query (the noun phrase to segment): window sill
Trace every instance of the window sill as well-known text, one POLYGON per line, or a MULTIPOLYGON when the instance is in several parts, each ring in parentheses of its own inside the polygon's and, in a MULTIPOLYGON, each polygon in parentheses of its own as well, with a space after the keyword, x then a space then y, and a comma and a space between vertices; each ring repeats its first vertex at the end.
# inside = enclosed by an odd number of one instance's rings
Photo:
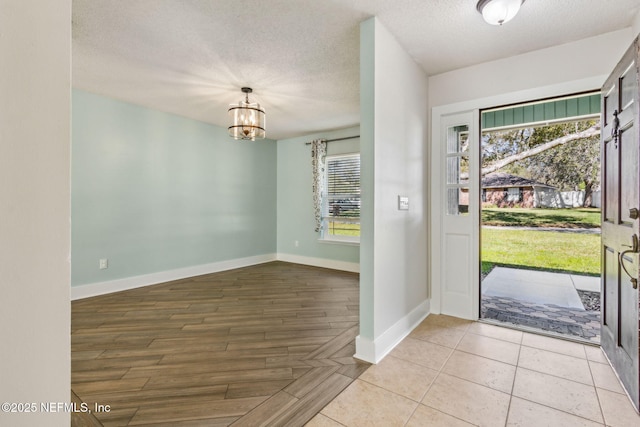
POLYGON ((320 243, 327 244, 333 244, 351 246, 360 246, 360 242, 358 241, 352 241, 332 239, 318 239, 319 244, 320 243))

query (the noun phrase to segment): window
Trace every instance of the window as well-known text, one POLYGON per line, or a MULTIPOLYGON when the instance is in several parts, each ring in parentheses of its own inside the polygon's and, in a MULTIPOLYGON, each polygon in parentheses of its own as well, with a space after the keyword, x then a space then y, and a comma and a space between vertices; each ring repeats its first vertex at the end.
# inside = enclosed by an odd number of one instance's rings
POLYGON ((447 133, 446 182, 446 211, 447 215, 467 215, 469 204, 469 127, 465 125, 463 126, 456 126, 448 128, 447 133))
POLYGON ((360 154, 341 155, 326 156, 326 178, 325 193, 323 199, 322 238, 326 240, 346 241, 359 242, 360 230, 360 154))
POLYGON ((517 187, 515 188, 511 187, 513 188, 508 188, 507 199, 508 202, 519 202, 522 200, 521 195, 521 188, 517 187))

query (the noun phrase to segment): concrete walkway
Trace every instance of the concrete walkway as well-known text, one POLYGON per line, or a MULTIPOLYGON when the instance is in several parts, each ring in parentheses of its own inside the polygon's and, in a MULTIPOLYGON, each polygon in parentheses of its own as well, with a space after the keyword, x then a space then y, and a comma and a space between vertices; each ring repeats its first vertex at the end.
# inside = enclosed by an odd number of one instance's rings
POLYGON ((540 304, 551 304, 563 307, 585 309, 576 291, 581 290, 600 292, 600 277, 595 277, 578 275, 499 267, 495 267, 482 282, 482 295, 512 298, 522 301, 540 304))
POLYGON ((497 267, 482 281, 482 292, 481 317, 487 319, 493 319, 516 325, 531 327, 563 335, 577 337, 599 344, 600 338, 600 312, 585 310, 576 290, 600 292, 600 278, 596 277, 497 267))

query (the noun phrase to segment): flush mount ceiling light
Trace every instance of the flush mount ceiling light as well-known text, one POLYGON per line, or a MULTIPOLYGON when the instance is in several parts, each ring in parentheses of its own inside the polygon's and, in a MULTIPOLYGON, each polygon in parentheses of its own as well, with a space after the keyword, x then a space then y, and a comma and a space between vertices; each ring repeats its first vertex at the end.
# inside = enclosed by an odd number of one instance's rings
POLYGON ((249 103, 248 93, 252 93, 252 89, 248 87, 244 87, 240 90, 245 94, 245 100, 241 100, 238 104, 231 104, 228 111, 230 122, 228 130, 230 136, 237 140, 249 140, 254 141, 257 139, 264 139, 266 135, 265 128, 265 112, 258 103, 249 103))
POLYGON ((486 22, 492 25, 501 25, 513 19, 518 12, 525 0, 479 0, 477 4, 477 9, 482 15, 486 22))

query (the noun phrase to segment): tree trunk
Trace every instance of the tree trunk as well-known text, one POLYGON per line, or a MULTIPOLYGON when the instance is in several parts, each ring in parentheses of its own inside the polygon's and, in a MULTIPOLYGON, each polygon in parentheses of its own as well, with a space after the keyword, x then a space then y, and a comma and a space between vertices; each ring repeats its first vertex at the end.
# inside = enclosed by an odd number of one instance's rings
POLYGON ((590 180, 589 182, 585 182, 585 192, 583 204, 583 207, 590 207, 592 202, 593 188, 593 184, 590 180))

